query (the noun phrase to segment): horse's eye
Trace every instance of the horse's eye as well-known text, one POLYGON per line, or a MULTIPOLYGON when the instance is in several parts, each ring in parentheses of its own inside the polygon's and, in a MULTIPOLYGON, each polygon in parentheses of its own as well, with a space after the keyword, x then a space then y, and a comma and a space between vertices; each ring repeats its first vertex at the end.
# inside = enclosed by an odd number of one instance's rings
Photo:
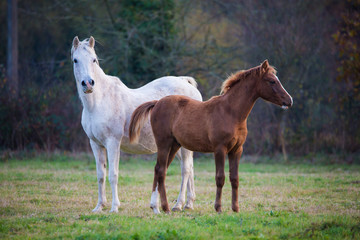
POLYGON ((93 63, 97 62, 96 61, 96 59, 93 59, 93 63))
POLYGON ((270 81, 271 84, 275 84, 275 81, 271 80, 273 81, 270 81))
POLYGON ((77 59, 74 59, 74 63, 77 63, 77 59))

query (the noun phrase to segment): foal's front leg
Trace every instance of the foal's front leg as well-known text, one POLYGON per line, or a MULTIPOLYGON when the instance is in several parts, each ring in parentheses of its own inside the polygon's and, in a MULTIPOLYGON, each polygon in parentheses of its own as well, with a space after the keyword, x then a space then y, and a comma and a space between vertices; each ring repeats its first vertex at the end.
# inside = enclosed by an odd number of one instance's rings
POLYGON ((111 186, 112 192, 112 204, 110 212, 118 212, 118 207, 120 206, 120 202, 118 196, 118 186, 119 168, 120 148, 120 141, 114 139, 107 142, 107 149, 109 165, 109 181, 111 186))
POLYGON ((106 179, 106 150, 104 147, 100 146, 94 142, 95 141, 90 140, 90 144, 96 161, 97 179, 98 183, 98 202, 96 206, 92 211, 95 212, 100 212, 105 205, 106 203, 105 185, 106 179))
POLYGON ((232 210, 235 212, 239 212, 238 193, 239 179, 238 172, 239 162, 242 152, 242 147, 235 151, 228 154, 229 160, 229 170, 230 180, 232 188, 232 210))
POLYGON ((222 211, 221 208, 221 202, 222 190, 225 180, 224 166, 225 164, 225 150, 222 148, 214 152, 215 157, 216 171, 216 178, 215 176, 217 188, 216 194, 216 198, 214 207, 217 212, 219 213, 222 211))

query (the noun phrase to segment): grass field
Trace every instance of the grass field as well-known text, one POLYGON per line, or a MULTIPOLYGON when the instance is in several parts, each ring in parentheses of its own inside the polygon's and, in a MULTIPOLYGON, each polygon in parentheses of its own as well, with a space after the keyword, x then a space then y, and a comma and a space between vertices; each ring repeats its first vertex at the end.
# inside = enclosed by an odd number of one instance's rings
MULTIPOLYGON (((47 156, 0 161, 0 239, 31 239, 53 238, 70 239, 360 239, 360 165, 317 165, 308 163, 288 164, 260 164, 240 163, 240 213, 232 213, 231 208, 231 189, 227 174, 223 195, 223 214, 217 214, 213 207, 215 196, 214 159, 195 159, 195 172, 196 198, 194 210, 167 214, 154 215, 149 207, 153 174, 154 160, 124 159, 120 160, 119 193, 121 204, 118 214, 110 214, 110 201, 104 212, 100 214, 91 213, 97 202, 97 189, 95 163, 90 155, 69 156, 59 154, 47 156)), ((167 181, 168 200, 172 206, 177 197, 181 177, 179 161, 175 160, 168 170, 167 181)), ((111 200, 110 187, 107 183, 107 199, 111 200)))

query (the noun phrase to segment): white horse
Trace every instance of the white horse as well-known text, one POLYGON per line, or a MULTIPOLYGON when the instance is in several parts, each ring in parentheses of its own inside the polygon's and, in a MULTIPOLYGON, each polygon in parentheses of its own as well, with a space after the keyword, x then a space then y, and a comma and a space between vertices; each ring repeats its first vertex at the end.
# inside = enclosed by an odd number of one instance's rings
MULTIPOLYGON (((81 123, 83 128, 90 140, 90 144, 96 161, 96 165, 98 186, 98 202, 93 212, 100 212, 106 203, 105 187, 106 175, 106 158, 108 158, 109 168, 109 180, 112 190, 112 204, 110 212, 118 212, 118 207, 121 205, 118 197, 118 174, 120 154, 120 149, 125 152, 140 154, 149 154, 156 153, 157 149, 149 121, 142 130, 139 143, 130 145, 128 135, 128 129, 132 113, 140 104, 152 100, 159 99, 165 96, 175 94, 188 96, 201 101, 202 97, 196 86, 196 81, 191 77, 177 77, 169 76, 160 78, 153 81, 138 89, 130 89, 123 84, 119 78, 112 76, 106 75, 100 67, 98 61, 94 48, 95 43, 95 39, 91 37, 80 42, 78 37, 74 37, 71 54, 78 93, 82 103, 83 109, 81 123)), ((185 186, 187 186, 187 200, 185 208, 193 209, 193 202, 195 198, 193 164, 193 156, 192 152, 183 148, 178 153, 181 163, 181 167, 182 181, 178 198, 173 210, 181 210, 185 202, 185 186)), ((158 204, 158 191, 152 193, 150 206, 155 213, 159 213, 158 204)))

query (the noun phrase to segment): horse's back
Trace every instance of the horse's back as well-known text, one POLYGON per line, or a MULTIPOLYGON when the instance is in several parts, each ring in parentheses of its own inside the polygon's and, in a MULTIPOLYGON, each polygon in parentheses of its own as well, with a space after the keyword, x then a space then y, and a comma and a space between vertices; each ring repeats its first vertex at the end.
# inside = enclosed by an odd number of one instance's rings
POLYGON ((186 76, 174 77, 176 76, 166 76, 154 80, 147 84, 135 90, 136 92, 141 93, 145 93, 154 96, 153 100, 154 99, 159 99, 169 95, 181 95, 190 97, 197 100, 202 100, 202 96, 197 88, 197 84, 194 78, 186 76))

